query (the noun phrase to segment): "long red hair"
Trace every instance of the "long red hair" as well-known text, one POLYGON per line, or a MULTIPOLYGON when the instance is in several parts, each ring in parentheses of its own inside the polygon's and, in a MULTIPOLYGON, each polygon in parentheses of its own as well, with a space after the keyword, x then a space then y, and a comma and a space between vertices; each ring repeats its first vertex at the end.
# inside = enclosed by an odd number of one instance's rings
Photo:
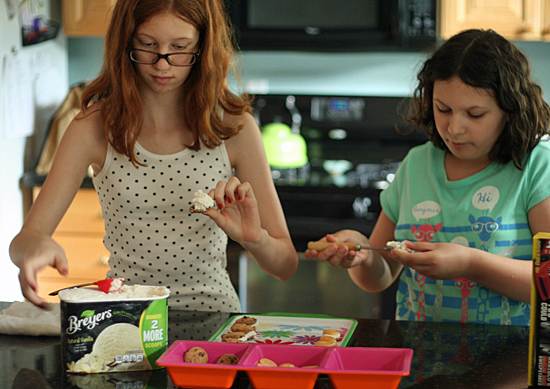
POLYGON ((100 112, 106 137, 116 151, 129 157, 134 164, 141 164, 134 155, 134 147, 143 123, 142 104, 138 86, 139 80, 127 50, 138 26, 156 14, 163 12, 173 12, 194 26, 199 33, 199 55, 184 85, 186 91, 181 111, 193 134, 193 143, 186 146, 194 150, 199 150, 202 142, 207 148, 213 148, 240 131, 241 127, 229 126, 223 123, 223 111, 236 115, 252 111, 250 96, 245 92, 240 96, 230 91, 226 81, 229 71, 232 70, 240 86, 240 81, 234 60, 235 47, 233 31, 222 0, 118 0, 112 14, 112 18, 105 39, 104 63, 99 75, 83 90, 82 105, 83 111, 93 101, 102 101, 100 112))

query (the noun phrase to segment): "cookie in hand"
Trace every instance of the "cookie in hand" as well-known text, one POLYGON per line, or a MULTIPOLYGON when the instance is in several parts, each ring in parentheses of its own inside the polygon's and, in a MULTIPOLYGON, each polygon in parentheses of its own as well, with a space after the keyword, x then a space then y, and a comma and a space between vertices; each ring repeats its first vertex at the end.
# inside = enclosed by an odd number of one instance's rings
POLYGON ((214 207, 214 200, 210 196, 199 189, 194 195, 192 201, 192 205, 189 210, 192 213, 204 213, 210 209, 214 207))

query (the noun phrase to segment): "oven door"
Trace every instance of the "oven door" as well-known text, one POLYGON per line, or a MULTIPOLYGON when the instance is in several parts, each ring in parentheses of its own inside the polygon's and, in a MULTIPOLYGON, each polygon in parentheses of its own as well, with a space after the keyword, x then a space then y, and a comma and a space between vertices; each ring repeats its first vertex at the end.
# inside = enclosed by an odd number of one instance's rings
MULTIPOLYGON (((265 313, 280 312, 302 314, 327 314, 336 317, 371 318, 393 318, 394 312, 383 312, 388 308, 388 304, 382 304, 384 293, 367 293, 352 282, 345 268, 332 268, 329 264, 306 259, 301 253, 297 271, 288 281, 281 281, 265 273, 250 254, 244 250, 239 257, 239 294, 242 312, 265 313)), ((393 294, 390 298, 390 305, 395 298, 393 294)))
POLYGON ((309 240, 319 240, 327 234, 336 232, 342 229, 355 229, 369 237, 380 211, 379 196, 380 190, 360 188, 316 187, 304 187, 278 186, 277 190, 294 244, 298 251, 305 251, 309 240))

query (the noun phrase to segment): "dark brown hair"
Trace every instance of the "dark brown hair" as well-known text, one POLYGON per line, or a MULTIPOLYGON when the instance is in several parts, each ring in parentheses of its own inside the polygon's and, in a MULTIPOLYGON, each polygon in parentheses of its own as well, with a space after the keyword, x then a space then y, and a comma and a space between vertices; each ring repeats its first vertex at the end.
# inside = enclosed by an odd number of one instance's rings
POLYGON ((104 63, 98 77, 85 88, 82 99, 82 110, 95 100, 103 101, 100 111, 106 137, 116 151, 129 157, 134 164, 140 164, 134 156, 134 147, 143 123, 141 98, 138 87, 139 81, 133 63, 130 59, 127 50, 138 26, 157 14, 163 12, 173 12, 194 26, 200 35, 198 49, 200 53, 184 85, 187 90, 181 111, 194 135, 193 143, 185 146, 197 151, 203 142, 206 147, 213 148, 239 132, 241 128, 228 126, 223 123, 223 111, 236 115, 251 111, 250 98, 246 92, 239 96, 230 91, 225 80, 230 70, 234 71, 236 82, 240 83, 233 57, 235 50, 234 35, 222 0, 118 0, 112 14, 112 18, 105 39, 104 63))
POLYGON ((423 65, 417 77, 418 85, 414 92, 406 122, 426 133, 437 147, 447 150, 446 145, 436 129, 433 108, 433 99, 434 81, 439 80, 448 80, 457 75, 466 85, 489 91, 495 98, 499 107, 508 115, 508 120, 501 135, 489 153, 490 160, 505 163, 512 160, 517 168, 521 170, 523 159, 548 132, 550 117, 550 108, 543 98, 541 87, 531 79, 529 62, 525 55, 513 44, 492 30, 484 30, 472 29, 456 34, 443 44, 423 65))

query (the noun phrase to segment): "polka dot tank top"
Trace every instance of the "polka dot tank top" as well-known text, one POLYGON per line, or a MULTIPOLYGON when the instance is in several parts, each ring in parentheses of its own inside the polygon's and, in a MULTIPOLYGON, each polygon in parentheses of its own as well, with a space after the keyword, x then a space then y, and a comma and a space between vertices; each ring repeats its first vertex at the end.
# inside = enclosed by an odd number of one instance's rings
POLYGON ((191 214, 189 210, 194 193, 200 189, 207 192, 221 180, 228 180, 233 174, 224 143, 213 150, 203 147, 198 151, 186 149, 172 155, 155 155, 136 143, 135 150, 138 160, 148 165, 135 167, 127 156, 119 154, 109 145, 103 170, 92 179, 99 197, 105 224, 104 246, 110 251, 108 278, 123 277, 126 284, 162 285, 170 288, 169 308, 187 310, 233 312, 241 311, 239 300, 226 269, 227 236, 210 218, 201 214, 191 214))

